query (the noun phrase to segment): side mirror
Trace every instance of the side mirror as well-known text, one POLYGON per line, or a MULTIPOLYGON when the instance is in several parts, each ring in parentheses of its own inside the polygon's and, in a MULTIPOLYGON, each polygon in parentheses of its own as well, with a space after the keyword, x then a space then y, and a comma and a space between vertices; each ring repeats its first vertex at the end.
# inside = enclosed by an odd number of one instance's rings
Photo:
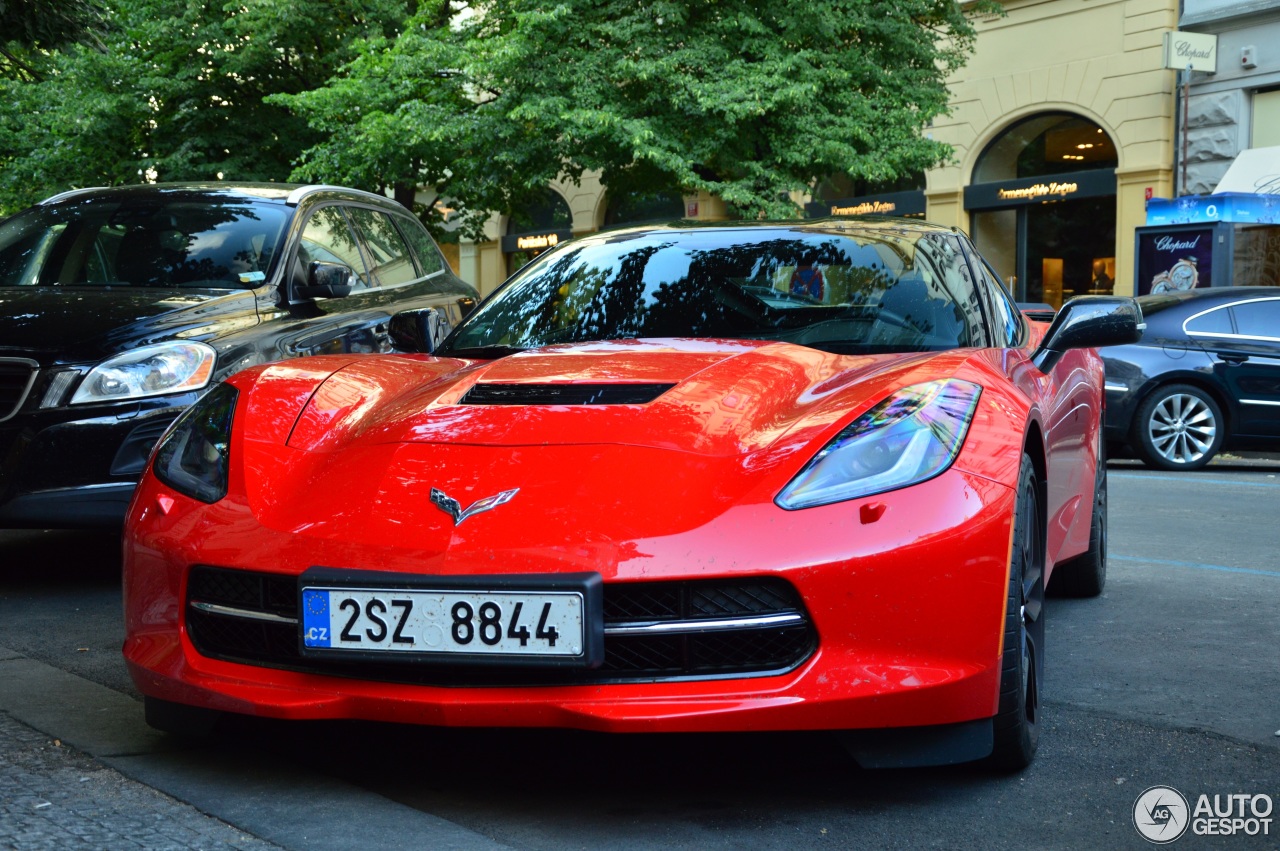
POLYGON ((339 298, 349 296, 355 283, 355 272, 345 264, 319 261, 312 261, 307 268, 307 285, 295 287, 295 295, 301 298, 339 298))
POLYGON ((457 303, 460 309, 462 318, 468 316, 477 305, 477 299, 467 296, 465 296, 458 299, 457 303))
POLYGON ((443 314, 435 308, 420 308, 398 312, 391 316, 388 331, 393 347, 402 352, 432 354, 452 329, 443 314))
POLYGON ((1144 326, 1140 307, 1133 298, 1112 296, 1081 296, 1068 301, 1056 314, 1039 347, 1032 356, 1032 360, 1041 371, 1048 372, 1067 349, 1092 348, 1133 343, 1140 339, 1144 326))

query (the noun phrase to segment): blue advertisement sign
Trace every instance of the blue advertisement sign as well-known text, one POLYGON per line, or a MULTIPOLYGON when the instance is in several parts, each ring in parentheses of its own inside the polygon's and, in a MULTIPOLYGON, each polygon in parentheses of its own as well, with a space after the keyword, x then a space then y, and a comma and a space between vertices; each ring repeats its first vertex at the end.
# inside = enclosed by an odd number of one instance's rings
POLYGON ((1151 198, 1147 205, 1147 226, 1221 222, 1248 224, 1271 224, 1280 223, 1280 196, 1264 194, 1232 193, 1223 193, 1207 196, 1187 196, 1174 199, 1151 198))

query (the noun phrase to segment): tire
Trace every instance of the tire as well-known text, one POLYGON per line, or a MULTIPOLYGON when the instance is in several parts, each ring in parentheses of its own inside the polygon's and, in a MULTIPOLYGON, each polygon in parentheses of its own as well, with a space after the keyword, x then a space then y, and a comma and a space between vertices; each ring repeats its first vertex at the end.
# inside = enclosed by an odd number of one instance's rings
POLYGON ((164 700, 144 695, 144 717, 147 724, 156 730, 185 738, 204 738, 212 733, 222 714, 218 711, 164 700))
POLYGON ((1040 727, 1044 618, 1043 568, 1045 559, 1045 532, 1040 509, 1040 485, 1030 458, 1024 453, 1020 471, 1010 561, 1003 644, 998 710, 993 722, 993 751, 988 763, 1000 771, 1020 771, 1032 762, 1038 745, 1040 727))
POLYGON ((1149 467, 1166 470, 1193 470, 1206 466, 1222 446, 1226 425, 1220 406, 1204 391, 1190 384, 1171 384, 1156 389, 1140 405, 1134 419, 1133 445, 1140 459, 1149 467))
POLYGON ((1099 455, 1095 478, 1095 488, 1090 528, 1089 549, 1084 553, 1055 567, 1048 590, 1051 596, 1083 598, 1100 596, 1105 586, 1107 549, 1107 483, 1106 454, 1105 449, 1099 455))

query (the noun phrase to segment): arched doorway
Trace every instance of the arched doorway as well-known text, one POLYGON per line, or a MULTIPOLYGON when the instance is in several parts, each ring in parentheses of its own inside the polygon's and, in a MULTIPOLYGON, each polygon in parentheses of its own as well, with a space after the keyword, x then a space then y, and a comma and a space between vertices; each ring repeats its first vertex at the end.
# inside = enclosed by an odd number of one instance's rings
POLYGON ((658 192, 630 192, 610 194, 605 212, 603 226, 609 228, 634 225, 671 222, 681 219, 685 212, 683 199, 680 193, 673 191, 660 191, 658 192))
POLYGON ((572 212, 566 200, 558 192, 546 187, 540 195, 531 202, 512 212, 508 218, 506 233, 502 240, 502 249, 505 255, 508 275, 512 274, 541 253, 572 236, 572 212))
POLYGON ((813 200, 805 205, 807 217, 816 217, 879 214, 905 217, 924 218, 926 210, 925 188, 926 180, 923 170, 905 175, 898 180, 878 183, 851 179, 847 174, 836 174, 819 181, 814 188, 812 195, 813 200))
POLYGON ((965 190, 965 204, 971 218, 970 231, 977 246, 1009 283, 1018 301, 1048 303, 1056 307, 1075 295, 1112 293, 1114 287, 1116 247, 1116 168, 1118 160, 1115 144, 1101 127, 1084 117, 1063 112, 1037 114, 1016 123, 990 143, 978 158, 970 185, 965 190))

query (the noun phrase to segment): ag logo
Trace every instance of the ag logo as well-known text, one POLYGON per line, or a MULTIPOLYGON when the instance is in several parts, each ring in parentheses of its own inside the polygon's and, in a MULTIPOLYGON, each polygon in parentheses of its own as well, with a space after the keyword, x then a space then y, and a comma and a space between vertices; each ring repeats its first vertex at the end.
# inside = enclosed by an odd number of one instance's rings
POLYGON ((1168 844, 1180 838, 1187 829, 1189 822, 1189 807, 1186 798, 1174 788, 1166 786, 1153 786, 1142 793, 1135 802, 1133 812, 1134 825, 1143 838, 1155 844, 1168 844))

